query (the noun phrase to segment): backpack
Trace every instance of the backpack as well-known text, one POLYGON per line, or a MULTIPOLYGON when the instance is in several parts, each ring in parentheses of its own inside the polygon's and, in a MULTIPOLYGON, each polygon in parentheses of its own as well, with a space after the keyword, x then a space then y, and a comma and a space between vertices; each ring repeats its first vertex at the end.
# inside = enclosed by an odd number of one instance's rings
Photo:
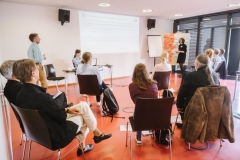
MULTIPOLYGON (((169 138, 168 133, 169 135, 169 131, 164 129, 160 130, 155 130, 155 134, 156 140, 159 144, 166 145, 170 144, 169 143, 167 139, 169 138), (160 140, 159 138, 160 135, 160 140)), ((164 98, 169 97, 173 97, 173 93, 169 90, 166 90, 166 88, 163 92, 163 93, 162 97, 164 98)), ((172 125, 170 122, 170 131, 172 135, 172 125)))
MULTIPOLYGON (((119 111, 119 106, 115 97, 110 88, 109 89, 108 87, 104 89, 103 94, 102 111, 105 116, 109 116, 112 117, 111 122, 112 122, 114 115, 115 114, 119 111)), ((115 117, 118 118, 126 118, 124 117, 115 117)))

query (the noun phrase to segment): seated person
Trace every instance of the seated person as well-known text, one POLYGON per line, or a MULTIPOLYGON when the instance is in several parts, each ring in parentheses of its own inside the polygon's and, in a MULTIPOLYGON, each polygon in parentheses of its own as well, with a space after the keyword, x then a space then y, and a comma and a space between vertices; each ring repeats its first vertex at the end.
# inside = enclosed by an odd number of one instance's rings
POLYGON ((81 65, 81 59, 82 61, 81 55, 81 51, 78 49, 76 49, 73 60, 72 61, 75 69, 76 68, 77 68, 80 63, 81 65))
MULTIPOLYGON (((158 98, 158 88, 155 80, 152 80, 149 76, 145 65, 141 63, 140 63, 135 66, 132 78, 132 82, 129 86, 129 90, 131 98, 134 104, 136 103, 137 98, 158 98)), ((137 131, 136 138, 137 145, 141 145, 141 131, 137 131)))
MULTIPOLYGON (((103 91, 103 89, 107 88, 106 84, 103 81, 100 75, 100 73, 98 69, 98 67, 94 66, 91 65, 92 59, 92 54, 89 52, 85 52, 82 56, 82 62, 81 60, 82 65, 79 65, 77 69, 76 74, 81 75, 97 75, 99 86, 99 90, 101 95, 103 91)), ((101 104, 100 99, 100 95, 98 95, 97 97, 96 95, 97 105, 98 106, 102 105, 101 104)))
MULTIPOLYGON (((80 140, 83 144, 84 152, 87 152, 93 149, 93 144, 86 145, 84 143, 86 136, 90 130, 94 135, 94 142, 97 143, 101 142, 101 141, 111 137, 111 134, 103 134, 97 127, 97 121, 87 103, 81 103, 76 105, 69 108, 65 108, 56 104, 56 102, 52 99, 51 95, 47 94, 45 89, 37 85, 36 84, 39 79, 39 72, 36 65, 33 60, 27 59, 23 59, 15 62, 13 66, 13 74, 18 79, 24 83, 22 88, 19 92, 16 99, 17 105, 18 107, 26 109, 37 110, 45 122, 49 131, 53 149, 61 148, 68 144, 76 135, 80 131, 83 133, 78 135, 80 140)), ((82 150, 78 147, 77 154, 78 156, 82 154, 82 150)))
POLYGON ((171 64, 166 63, 168 62, 168 58, 169 56, 168 52, 165 51, 161 54, 160 59, 160 63, 155 65, 155 66, 152 73, 151 78, 153 78, 155 72, 161 72, 172 71, 172 69, 171 64))
MULTIPOLYGON (((16 98, 19 91, 22 88, 23 84, 23 83, 18 80, 12 73, 13 63, 14 65, 15 60, 6 60, 0 67, 0 72, 4 78, 5 77, 8 80, 4 88, 4 94, 6 98, 7 98, 9 102, 14 104, 15 106, 16 104, 16 98)), ((73 105, 72 103, 68 104, 67 105, 67 101, 66 96, 64 92, 63 92, 55 98, 54 99, 58 105, 65 107, 69 107, 73 105)))
POLYGON ((220 49, 220 51, 219 55, 222 61, 226 61, 225 56, 224 58, 225 49, 220 49))
POLYGON ((212 59, 212 69, 215 71, 219 68, 222 62, 222 60, 220 56, 219 55, 220 51, 217 47, 215 50, 214 48, 214 55, 212 59))
MULTIPOLYGON (((213 74, 211 69, 209 65, 209 59, 205 54, 201 54, 196 57, 195 63, 195 67, 196 71, 190 72, 187 74, 183 81, 183 82, 180 87, 177 98, 177 103, 176 103, 178 110, 180 113, 182 121, 184 121, 184 113, 185 109, 190 101, 195 92, 199 87, 203 87, 207 86, 211 84, 219 84, 219 81, 215 74, 213 74)), ((182 127, 182 124, 178 123, 177 122, 177 127, 180 128, 182 127)))
POLYGON ((7 98, 9 102, 14 104, 15 106, 16 104, 16 98, 19 91, 22 88, 23 84, 23 83, 18 80, 12 73, 12 68, 15 61, 13 60, 8 60, 4 62, 3 62, 1 66, 0 67, 0 72, 4 78, 5 77, 7 80, 7 82, 4 88, 4 94, 6 98, 7 98))
POLYGON ((212 61, 213 56, 214 52, 211 48, 205 50, 205 55, 208 56, 208 57, 210 61, 209 64, 210 62, 209 66, 213 66, 212 61))

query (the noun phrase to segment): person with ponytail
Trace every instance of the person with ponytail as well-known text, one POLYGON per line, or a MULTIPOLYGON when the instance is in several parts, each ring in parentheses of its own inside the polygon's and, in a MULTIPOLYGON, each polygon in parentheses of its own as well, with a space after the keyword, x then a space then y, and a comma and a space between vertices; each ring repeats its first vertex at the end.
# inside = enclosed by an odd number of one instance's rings
MULTIPOLYGON (((140 63, 136 65, 134 69, 132 78, 132 82, 129 86, 129 92, 132 100, 135 105, 137 98, 158 98, 158 88, 155 80, 152 80, 149 76, 148 72, 145 65, 141 63, 140 63)), ((141 145, 142 141, 141 140, 141 131, 137 131, 136 137, 136 141, 137 145, 141 145)))
MULTIPOLYGON (((195 67, 196 71, 191 72, 187 74, 183 81, 183 82, 180 87, 177 98, 177 103, 176 103, 178 110, 180 113, 182 121, 184 121, 184 113, 185 109, 190 101, 195 91, 200 87, 204 87, 213 84, 219 84, 219 80, 216 73, 213 71, 209 65, 209 59, 205 54, 201 54, 196 57, 195 63, 195 67)), ((178 123, 177 122, 177 127, 180 128, 182 127, 182 124, 178 123)))
MULTIPOLYGON (((82 62, 81 60, 82 65, 78 65, 78 67, 76 71, 76 74, 83 75, 97 75, 99 86, 99 90, 101 95, 103 91, 103 89, 107 88, 106 84, 103 81, 100 75, 100 73, 98 69, 98 67, 94 66, 91 65, 92 59, 92 54, 89 52, 85 52, 82 56, 82 62)), ((102 105, 101 104, 100 99, 100 95, 98 95, 97 97, 96 95, 97 105, 98 106, 102 105)))
POLYGON ((151 78, 153 78, 155 72, 162 72, 171 71, 172 69, 171 65, 166 62, 168 62, 168 58, 169 56, 168 52, 165 51, 161 54, 160 59, 160 63, 155 65, 155 66, 152 73, 151 78))
POLYGON ((75 53, 72 61, 75 69, 76 68, 77 68, 80 63, 81 65, 81 59, 82 61, 81 54, 81 50, 77 49, 76 48, 75 53))

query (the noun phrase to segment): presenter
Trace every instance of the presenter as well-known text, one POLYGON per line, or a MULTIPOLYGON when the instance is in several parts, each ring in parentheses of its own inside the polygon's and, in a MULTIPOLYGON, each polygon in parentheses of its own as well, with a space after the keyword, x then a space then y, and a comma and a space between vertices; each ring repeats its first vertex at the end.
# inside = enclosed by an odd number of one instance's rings
POLYGON ((181 70, 182 75, 184 71, 184 69, 183 64, 185 63, 187 48, 188 47, 184 44, 185 40, 184 38, 180 38, 179 41, 180 44, 178 48, 178 51, 175 52, 178 53, 177 64, 178 62, 181 70))
POLYGON ((43 56, 41 53, 40 49, 38 45, 39 44, 41 39, 39 37, 37 33, 33 33, 29 35, 29 38, 32 43, 29 47, 28 50, 27 55, 28 53, 28 58, 34 61, 39 71, 39 80, 41 84, 41 85, 43 88, 47 88, 47 84, 46 75, 44 69, 42 65, 42 61, 45 60, 46 60, 45 53, 43 56))
POLYGON ((76 68, 77 68, 80 63, 81 65, 81 59, 82 61, 81 54, 81 50, 77 49, 76 49, 73 60, 72 61, 75 69, 76 68))

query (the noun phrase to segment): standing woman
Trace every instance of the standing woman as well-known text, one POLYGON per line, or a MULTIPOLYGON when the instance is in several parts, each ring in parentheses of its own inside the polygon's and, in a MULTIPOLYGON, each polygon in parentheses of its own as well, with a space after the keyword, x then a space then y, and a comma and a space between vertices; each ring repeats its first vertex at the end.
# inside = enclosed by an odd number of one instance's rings
POLYGON ((185 72, 184 71, 184 69, 183 65, 185 62, 186 57, 187 47, 184 43, 185 43, 185 39, 184 38, 180 38, 179 41, 180 44, 178 48, 178 51, 175 51, 180 54, 178 54, 177 63, 179 63, 180 69, 181 69, 181 73, 185 72))
POLYGON ((76 49, 73 60, 72 61, 75 69, 76 68, 77 68, 79 64, 80 64, 82 59, 81 56, 81 50, 77 49, 76 49))

